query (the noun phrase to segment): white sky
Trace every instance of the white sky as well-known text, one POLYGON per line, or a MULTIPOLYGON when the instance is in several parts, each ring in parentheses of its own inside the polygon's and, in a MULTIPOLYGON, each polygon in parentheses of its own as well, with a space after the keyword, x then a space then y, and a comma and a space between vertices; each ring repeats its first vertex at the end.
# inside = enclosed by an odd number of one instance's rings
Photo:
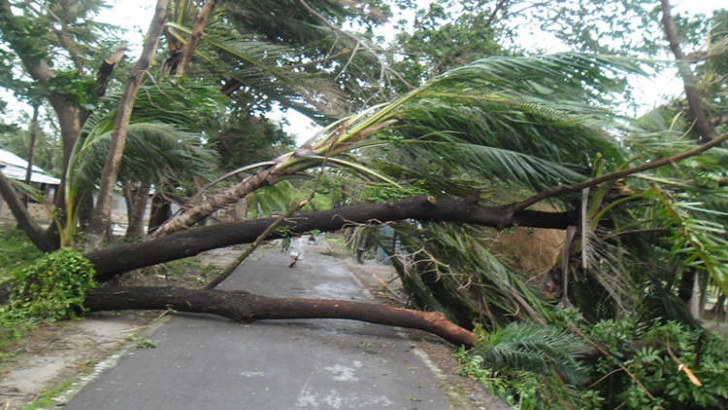
MULTIPOLYGON (((150 22, 156 2, 148 0, 117 0, 114 7, 100 16, 100 20, 126 27, 129 31, 128 41, 131 49, 140 50, 144 35, 150 22)), ((673 97, 682 94, 682 85, 673 73, 666 72, 655 78, 641 78, 636 82, 639 86, 635 93, 642 107, 641 112, 657 106, 673 97)), ((672 4, 674 12, 681 13, 701 13, 710 14, 713 10, 727 7, 726 0, 674 0, 672 4)), ((305 141, 320 129, 304 116, 292 111, 285 115, 290 125, 283 127, 289 132, 295 134, 300 142, 305 141)), ((10 106, 10 111, 28 110, 26 105, 18 103, 10 106)), ((543 48, 544 40, 542 36, 537 43, 543 48)), ((561 51, 555 43, 553 49, 549 52, 561 51)), ((3 100, 12 101, 6 94, 2 94, 3 100)), ((524 42, 534 43, 524 36, 524 42)), ((417 0, 421 3, 428 3, 428 0, 417 0)), ((134 60, 133 51, 129 57, 134 60)))

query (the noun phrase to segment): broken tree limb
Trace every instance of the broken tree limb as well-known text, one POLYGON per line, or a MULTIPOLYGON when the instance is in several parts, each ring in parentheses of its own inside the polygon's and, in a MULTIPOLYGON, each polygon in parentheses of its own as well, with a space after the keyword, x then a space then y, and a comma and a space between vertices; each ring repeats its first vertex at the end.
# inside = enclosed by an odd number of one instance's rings
POLYGON ((454 345, 470 347, 475 346, 476 338, 474 333, 449 321, 442 312, 425 312, 371 303, 326 299, 280 298, 258 295, 242 290, 235 291, 199 290, 175 287, 101 287, 88 292, 84 305, 91 311, 122 310, 130 309, 141 310, 158 310, 171 309, 176 311, 212 314, 228 318, 241 323, 250 323, 258 320, 275 319, 300 319, 313 318, 346 319, 421 330, 437 335, 454 345))
MULTIPOLYGON (((281 232, 301 234, 314 230, 325 232, 335 231, 350 225, 411 219, 423 221, 443 221, 474 224, 502 229, 515 226, 562 229, 576 221, 576 214, 569 212, 546 212, 525 210, 515 213, 504 207, 485 207, 478 204, 476 200, 437 198, 418 196, 406 199, 378 204, 366 204, 303 214, 287 219, 281 225, 282 230, 272 232, 268 239, 282 238, 281 232)), ((97 272, 96 279, 102 282, 106 281, 121 273, 140 268, 196 255, 207 250, 252 242, 271 224, 275 223, 276 217, 228 224, 222 224, 190 229, 159 238, 137 243, 124 244, 84 254, 92 261, 97 272)))

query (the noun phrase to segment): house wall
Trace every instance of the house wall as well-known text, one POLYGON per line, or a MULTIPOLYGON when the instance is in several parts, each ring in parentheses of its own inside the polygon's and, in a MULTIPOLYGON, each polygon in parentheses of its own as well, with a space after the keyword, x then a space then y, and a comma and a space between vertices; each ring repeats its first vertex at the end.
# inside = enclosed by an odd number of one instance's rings
MULTIPOLYGON (((37 203, 30 203, 28 206, 28 211, 32 219, 37 223, 43 225, 51 224, 51 215, 47 208, 41 204, 37 203)), ((6 201, 4 201, 0 197, 0 221, 4 225, 15 224, 15 219, 11 211, 8 206, 6 201)))

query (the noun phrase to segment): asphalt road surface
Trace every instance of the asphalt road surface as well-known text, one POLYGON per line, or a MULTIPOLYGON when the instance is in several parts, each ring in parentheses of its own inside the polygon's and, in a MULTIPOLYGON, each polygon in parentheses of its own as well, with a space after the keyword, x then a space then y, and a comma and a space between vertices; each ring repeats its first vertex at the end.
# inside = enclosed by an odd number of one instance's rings
MULTIPOLYGON (((114 367, 102 373, 73 397, 63 408, 70 410, 129 410, 286 409, 452 409, 436 375, 410 343, 391 327, 338 319, 261 321, 245 325, 209 315, 177 314, 146 337, 157 342, 157 348, 129 350, 114 367)), ((307 246, 303 259, 292 269, 288 268, 288 255, 275 248, 259 249, 218 288, 226 290, 240 289, 271 296, 312 297, 363 300, 370 298, 339 259, 320 254, 323 245, 307 246)))

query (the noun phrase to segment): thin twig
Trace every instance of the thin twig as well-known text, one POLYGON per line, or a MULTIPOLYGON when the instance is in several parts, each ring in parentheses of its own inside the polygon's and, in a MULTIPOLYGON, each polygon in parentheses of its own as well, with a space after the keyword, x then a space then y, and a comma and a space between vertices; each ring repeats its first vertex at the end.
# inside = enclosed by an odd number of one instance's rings
MULTIPOLYGON (((596 349, 603 355, 610 358, 614 359, 613 355, 607 350, 603 347, 597 343, 593 341, 588 337, 579 329, 575 327, 571 327, 571 330, 581 337, 585 341, 596 349)), ((645 394, 651 400, 654 402, 655 398, 639 379, 621 363, 617 361, 617 366, 629 376, 638 386, 645 394)), ((664 406, 659 406, 657 407, 664 410, 664 406)), ((611 374, 615 372, 609 373, 611 374)))
POLYGON ((205 290, 212 290, 233 273, 235 269, 239 265, 257 248, 279 225, 309 202, 305 200, 301 201, 284 215, 279 215, 238 257, 226 266, 224 270, 219 274, 204 287, 205 290))
POLYGON ((265 241, 268 237, 279 225, 292 216, 312 200, 316 192, 316 188, 320 183, 326 164, 328 157, 328 151, 321 167, 321 171, 317 174, 317 178, 309 196, 306 199, 299 202, 290 210, 284 215, 280 215, 267 227, 261 233, 234 261, 227 265, 225 269, 204 287, 205 290, 212 290, 234 272, 236 267, 242 263, 261 243, 265 241))
POLYGON ((393 75, 410 89, 416 88, 410 84, 397 72, 391 69, 388 64, 386 64, 370 45, 354 35, 343 30, 330 23, 325 17, 310 6, 303 0, 299 0, 299 3, 310 13, 321 21, 334 32, 341 34, 355 41, 375 58, 378 62, 381 68, 380 73, 380 81, 384 81, 388 77, 384 74, 387 73, 393 75))
POLYGON ((685 364, 680 360, 678 358, 674 353, 670 347, 669 343, 666 343, 666 346, 668 353, 671 357, 678 365, 678 371, 681 371, 685 373, 690 381, 695 385, 699 387, 703 385, 702 383, 695 375, 686 364, 685 364))

